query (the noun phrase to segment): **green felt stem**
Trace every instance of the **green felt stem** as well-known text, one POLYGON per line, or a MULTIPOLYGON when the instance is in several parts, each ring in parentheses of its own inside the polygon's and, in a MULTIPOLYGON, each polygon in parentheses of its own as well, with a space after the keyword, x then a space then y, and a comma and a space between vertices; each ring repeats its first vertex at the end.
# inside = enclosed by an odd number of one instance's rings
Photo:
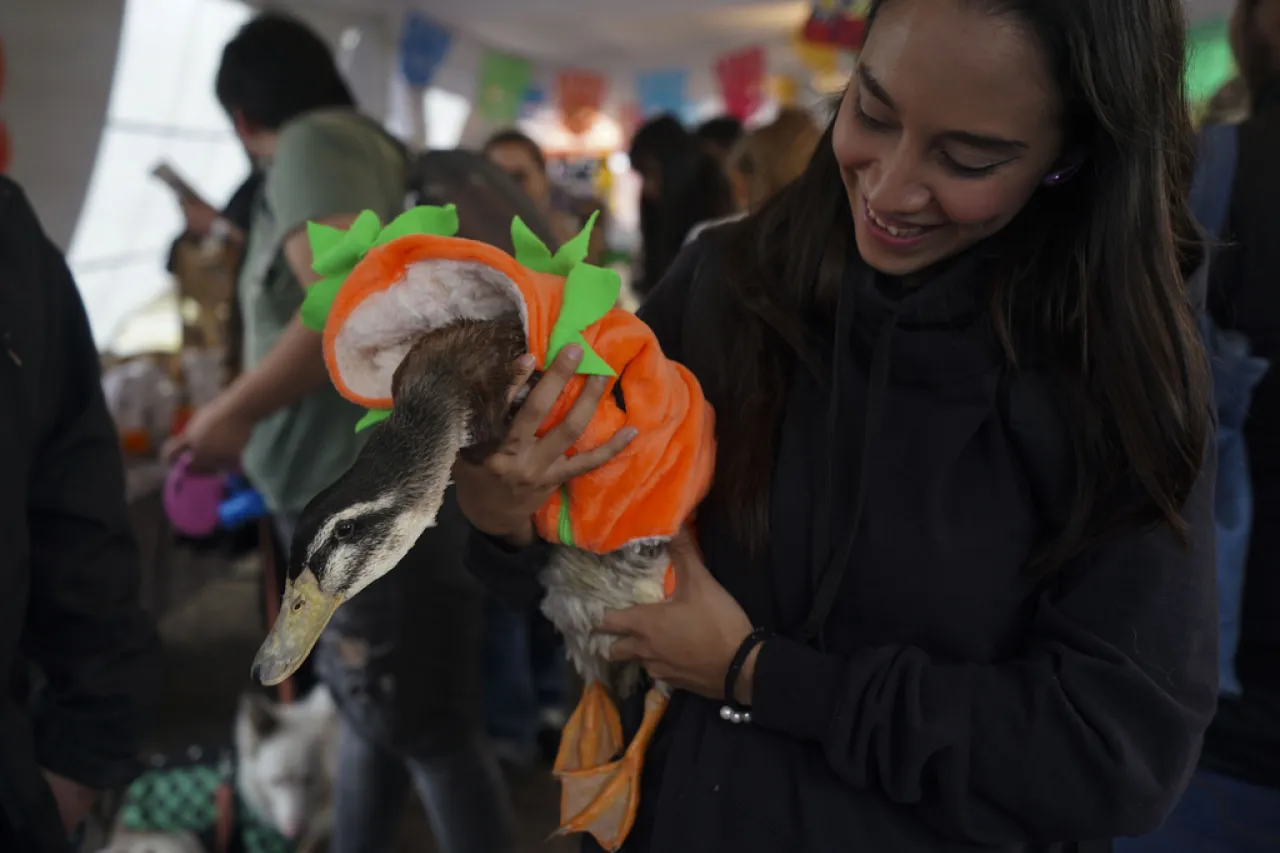
POLYGON ((360 432, 385 420, 390 416, 392 410, 374 410, 370 409, 358 422, 355 428, 355 432, 360 432))
POLYGON ((569 491, 566 484, 562 484, 560 488, 561 501, 559 509, 557 529, 557 535, 561 544, 570 547, 575 547, 569 508, 569 491))

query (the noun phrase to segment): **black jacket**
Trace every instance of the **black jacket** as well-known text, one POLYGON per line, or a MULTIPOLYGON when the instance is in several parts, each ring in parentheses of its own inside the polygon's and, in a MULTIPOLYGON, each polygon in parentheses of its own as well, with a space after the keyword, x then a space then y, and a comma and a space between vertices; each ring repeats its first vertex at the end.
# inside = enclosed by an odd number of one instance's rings
POLYGON ((1240 126, 1238 159, 1224 247, 1213 258, 1209 307, 1214 319, 1225 328, 1241 330, 1248 336, 1257 354, 1271 361, 1271 368, 1254 391, 1245 433, 1254 503, 1236 666, 1244 692, 1239 697, 1225 696, 1206 739, 1204 761, 1207 767, 1249 782, 1280 788, 1280 245, 1276 201, 1280 194, 1280 83, 1279 76, 1257 93, 1252 117, 1240 126))
MULTIPOLYGON (((981 256, 976 250, 946 274, 909 294, 894 294, 858 261, 841 296, 829 383, 798 367, 792 374, 775 463, 770 570, 753 572, 714 501, 699 509, 699 538, 709 567, 758 625, 780 632, 760 650, 755 678, 753 724, 734 726, 718 718, 719 703, 677 692, 649 755, 637 825, 625 850, 671 853, 859 850, 871 853, 1107 850, 1111 837, 1148 831, 1162 822, 1190 778, 1216 694, 1216 619, 1212 531, 1212 454, 1185 510, 1194 542, 1186 552, 1164 531, 1134 533, 1087 552, 1046 583, 1028 580, 1023 567, 1066 508, 1068 473, 1065 430, 1047 380, 1029 372, 1012 378, 986 320, 981 256), (843 572, 819 636, 802 640, 827 563, 843 572)), ((695 242, 641 309, 668 355, 687 364, 706 386, 726 330, 723 279, 715 273, 718 239, 714 230, 695 242)), ((473 533, 468 564, 496 591, 532 597, 540 549, 512 553, 473 533)))
POLYGON ((144 729, 144 709, 158 686, 159 648, 152 622, 140 607, 138 557, 130 527, 118 439, 102 395, 98 356, 79 294, 60 253, 43 232, 30 205, 16 185, 0 177, 0 676, 7 688, 0 693, 0 849, 55 852, 65 845, 55 805, 38 771, 41 767, 101 791, 131 780, 144 729), (42 672, 44 685, 36 696, 21 686, 29 663, 42 672))

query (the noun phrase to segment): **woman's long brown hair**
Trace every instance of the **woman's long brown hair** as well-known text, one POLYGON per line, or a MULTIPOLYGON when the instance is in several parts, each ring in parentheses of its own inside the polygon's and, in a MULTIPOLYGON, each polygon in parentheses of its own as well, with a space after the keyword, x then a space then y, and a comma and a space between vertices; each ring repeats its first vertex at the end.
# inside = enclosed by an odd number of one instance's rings
MULTIPOLYGON (((1198 475, 1211 422, 1209 378, 1184 275, 1199 259, 1200 247, 1186 199, 1193 163, 1193 129, 1183 92, 1184 22, 1179 0, 966 0, 989 14, 1013 17, 1044 47, 1057 74, 1069 142, 1084 154, 1084 166, 1068 185, 1037 195, 1011 226, 1011 251, 991 284, 991 321, 1004 342, 1011 366, 1018 365, 1030 341, 1048 357, 1048 368, 1064 383, 1064 406, 1076 464, 1070 517, 1037 561, 1038 573, 1052 572, 1094 540, 1112 533, 1163 522, 1185 543, 1188 531, 1180 512, 1198 475)), ((759 558, 768 539, 771 465, 786 394, 787 376, 798 360, 824 375, 813 333, 832 315, 846 259, 854 250, 852 217, 831 143, 831 125, 803 176, 758 213, 729 229, 722 272, 731 289, 721 365, 706 382, 720 429, 714 500, 723 506, 739 539, 759 558)), ((887 1, 876 0, 870 20, 887 1)))

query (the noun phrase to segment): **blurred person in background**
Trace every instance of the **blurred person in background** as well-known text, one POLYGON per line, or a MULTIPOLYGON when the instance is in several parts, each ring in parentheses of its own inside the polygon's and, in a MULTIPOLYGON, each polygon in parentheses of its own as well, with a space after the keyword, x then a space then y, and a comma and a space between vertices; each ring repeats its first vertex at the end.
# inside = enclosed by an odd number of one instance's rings
POLYGON ((98 354, 79 293, 60 251, 48 238, 19 186, 0 176, 0 544, 0 672, 4 673, 0 699, 0 851, 19 853, 64 853, 101 792, 124 788, 142 767, 137 760, 160 679, 159 646, 154 625, 140 604, 141 568, 126 501, 125 476, 118 435, 104 400, 98 354))
MULTIPOLYGON (((351 465, 362 439, 354 428, 363 411, 337 395, 323 362, 320 335, 303 326, 298 315, 307 288, 316 282, 306 225, 310 220, 345 230, 367 208, 387 223, 403 209, 407 165, 404 149, 372 120, 360 114, 326 44, 306 26, 286 14, 262 13, 246 24, 223 50, 215 93, 265 180, 255 197, 237 289, 244 321, 243 371, 217 400, 197 412, 168 453, 191 452, 194 466, 229 469, 239 462, 272 511, 281 541, 291 543, 299 511, 351 465)), ((484 594, 460 565, 465 529, 451 500, 442 508, 438 526, 422 536, 406 558, 418 570, 395 573, 337 612, 314 652, 316 674, 331 688, 341 714, 332 853, 379 853, 390 849, 411 782, 419 790, 444 853, 499 853, 513 849, 514 818, 503 778, 481 730, 479 676, 484 594)))
POLYGON ((1247 82, 1243 77, 1237 76, 1224 83, 1209 100, 1205 106, 1201 119, 1201 125, 1206 126, 1221 124, 1239 124, 1247 118, 1250 112, 1251 98, 1247 82))
POLYGON ((741 121, 729 115, 722 115, 706 121, 699 126, 693 134, 701 142, 705 150, 719 162, 723 163, 733 148, 744 136, 745 130, 741 121))
POLYGON ((734 210, 731 190, 720 164, 699 140, 669 114, 650 119, 640 127, 633 138, 629 153, 631 166, 642 180, 639 219, 642 243, 639 273, 631 285, 635 293, 642 301, 671 266, 691 229, 700 223, 730 215, 734 210))
POLYGON ((489 137, 481 152, 520 185, 547 218, 557 239, 563 244, 577 235, 592 213, 598 211, 599 215, 591 236, 587 258, 588 263, 599 263, 606 249, 605 238, 607 210, 596 200, 572 197, 554 185, 549 175, 545 153, 533 139, 518 130, 508 128, 489 137))
POLYGON ((770 199, 802 174, 819 143, 822 131, 810 113, 799 108, 783 107, 773 122, 750 132, 734 146, 726 160, 726 167, 738 205, 747 212, 757 211, 770 199))
MULTIPOLYGON (((250 158, 251 171, 220 211, 199 198, 181 197, 179 201, 184 217, 185 230, 171 245, 167 271, 174 273, 177 252, 184 241, 202 242, 220 225, 233 252, 231 256, 235 265, 232 274, 237 281, 243 264, 245 243, 251 226, 255 201, 262 189, 264 174, 250 158)), ((233 381, 242 373, 244 354, 244 317, 238 288, 233 287, 229 297, 222 366, 227 381, 233 381)), ((294 696, 308 695, 315 682, 313 658, 308 657, 291 678, 294 696)), ((260 596, 259 603, 264 625, 269 628, 268 590, 282 590, 283 577, 268 577, 268 571, 262 571, 259 577, 260 596)), ((272 530, 269 545, 274 551, 274 565, 279 574, 287 564, 289 541, 282 541, 276 525, 269 525, 272 530)))
POLYGON ((809 112, 785 106, 771 123, 747 133, 733 148, 725 160, 725 171, 731 185, 738 212, 716 220, 700 224, 690 231, 685 242, 691 242, 707 228, 738 219, 762 208, 765 203, 803 173, 821 137, 821 129, 809 112))
POLYGON ((1231 21, 1231 44, 1248 96, 1241 105, 1239 88, 1219 93, 1217 124, 1239 126, 1202 134, 1200 180, 1213 182, 1200 200, 1202 224, 1212 231, 1221 219, 1210 200, 1225 204, 1225 222, 1214 242, 1209 269, 1208 312, 1221 329, 1244 334, 1254 354, 1270 361, 1270 367, 1254 388, 1243 428, 1253 512, 1242 578, 1235 578, 1229 587, 1242 590, 1229 618, 1238 627, 1235 639, 1234 679, 1222 663, 1218 708, 1206 735, 1199 768, 1179 806, 1158 833, 1116 845, 1121 853, 1183 853, 1206 850, 1245 853, 1280 850, 1280 286, 1280 221, 1275 213, 1280 202, 1280 172, 1275 167, 1280 151, 1280 0, 1240 0, 1231 21))

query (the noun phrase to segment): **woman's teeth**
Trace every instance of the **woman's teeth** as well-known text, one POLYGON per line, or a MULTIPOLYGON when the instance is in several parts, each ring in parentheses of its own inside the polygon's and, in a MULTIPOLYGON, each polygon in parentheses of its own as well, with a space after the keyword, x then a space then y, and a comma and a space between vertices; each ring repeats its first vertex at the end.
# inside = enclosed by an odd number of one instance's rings
POLYGON ((920 235, 926 230, 924 227, 902 228, 892 226, 879 219, 868 206, 866 210, 868 216, 876 226, 895 237, 902 238, 909 238, 920 235))

